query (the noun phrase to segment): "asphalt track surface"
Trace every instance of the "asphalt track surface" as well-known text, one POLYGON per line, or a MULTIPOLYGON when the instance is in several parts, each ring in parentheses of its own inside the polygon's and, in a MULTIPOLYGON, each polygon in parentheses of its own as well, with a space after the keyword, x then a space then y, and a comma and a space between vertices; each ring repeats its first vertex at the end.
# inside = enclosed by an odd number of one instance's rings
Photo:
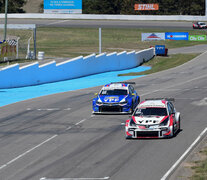
MULTIPOLYGON (((98 27, 107 28, 144 28, 161 29, 165 29, 188 30, 192 29, 192 22, 186 21, 181 22, 175 21, 135 21, 107 20, 60 20, 40 19, 8 19, 8 24, 36 24, 38 28, 39 27, 79 27, 84 28, 82 27, 89 28, 100 28, 98 27)), ((0 19, 0 24, 4 24, 4 19, 0 19)))
POLYGON ((51 179, 67 180, 74 179, 91 179, 96 180, 100 179, 121 180, 156 180, 161 179, 164 175, 186 150, 203 130, 207 127, 206 119, 207 103, 206 97, 207 91, 207 65, 206 61, 207 57, 207 53, 204 53, 193 60, 185 64, 175 68, 132 80, 136 82, 135 88, 139 93, 142 100, 151 97, 171 97, 175 98, 175 104, 177 111, 181 111, 181 121, 182 131, 177 134, 177 136, 171 139, 125 140, 124 127, 123 123, 128 119, 128 115, 92 115, 91 103, 95 92, 99 91, 100 86, 96 87, 46 96, 25 101, 1 107, 0 128, 0 180, 38 180, 44 177, 51 179))

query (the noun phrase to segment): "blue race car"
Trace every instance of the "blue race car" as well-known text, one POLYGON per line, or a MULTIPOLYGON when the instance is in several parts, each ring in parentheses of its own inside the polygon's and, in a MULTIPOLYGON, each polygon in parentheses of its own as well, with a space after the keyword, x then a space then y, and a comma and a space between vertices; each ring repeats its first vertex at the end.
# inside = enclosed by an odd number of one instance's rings
POLYGON ((94 114, 107 113, 125 113, 129 114, 132 113, 140 101, 140 97, 139 96, 132 85, 136 83, 132 82, 117 82, 115 83, 111 83, 104 86, 102 88, 100 92, 95 94, 97 97, 93 99, 93 112, 94 114))

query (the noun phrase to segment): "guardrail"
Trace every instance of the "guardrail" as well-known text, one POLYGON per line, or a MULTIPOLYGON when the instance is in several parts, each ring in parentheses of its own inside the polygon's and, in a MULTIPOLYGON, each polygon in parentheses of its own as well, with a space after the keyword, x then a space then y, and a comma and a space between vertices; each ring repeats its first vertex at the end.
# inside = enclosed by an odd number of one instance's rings
MULTIPOLYGON (((17 19, 82 19, 101 20, 141 20, 148 21, 146 20, 173 21, 207 21, 207 16, 199 16, 179 15, 107 15, 87 14, 53 14, 33 13, 24 13, 18 14, 14 13, 16 14, 8 14, 8 18, 17 19)), ((4 14, 0 14, 0 18, 4 18, 5 15, 4 14)))
POLYGON ((2 89, 28 86, 54 82, 59 81, 72 79, 90 75, 100 73, 111 71, 121 70, 128 69, 139 66, 141 64, 145 61, 149 61, 154 55, 154 48, 151 48, 137 52, 134 51, 130 52, 122 51, 124 52, 118 53, 114 52, 109 54, 103 53, 99 55, 92 54, 86 57, 81 56, 58 64, 54 61, 40 66, 38 62, 25 66, 19 68, 19 64, 12 65, 1 69, 0 72, 0 77, 6 77, 4 78, 0 78, 0 88, 2 89))

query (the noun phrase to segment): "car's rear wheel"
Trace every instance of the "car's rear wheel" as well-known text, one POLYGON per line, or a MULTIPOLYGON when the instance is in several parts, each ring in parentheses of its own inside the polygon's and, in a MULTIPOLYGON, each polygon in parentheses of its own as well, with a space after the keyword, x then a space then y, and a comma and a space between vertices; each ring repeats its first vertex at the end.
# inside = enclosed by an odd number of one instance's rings
POLYGON ((180 132, 181 128, 181 125, 180 116, 178 122, 179 126, 178 124, 178 130, 176 131, 180 132))
POLYGON ((174 125, 173 123, 172 130, 170 136, 171 138, 174 137, 175 133, 175 130, 174 125))

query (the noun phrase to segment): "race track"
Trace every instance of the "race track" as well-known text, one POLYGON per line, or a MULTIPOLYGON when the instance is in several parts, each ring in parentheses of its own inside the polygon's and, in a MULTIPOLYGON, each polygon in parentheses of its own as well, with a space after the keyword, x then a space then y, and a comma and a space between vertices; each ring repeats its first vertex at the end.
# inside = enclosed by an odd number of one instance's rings
POLYGON ((91 115, 91 104, 94 93, 98 91, 100 87, 91 88, 46 96, 1 107, 0 126, 0 180, 39 180, 40 178, 51 179, 68 180, 72 179, 79 180, 96 180, 100 179, 121 180, 160 180, 163 176, 192 143, 207 125, 206 121, 207 99, 207 64, 206 62, 207 56, 206 52, 195 59, 183 65, 176 68, 132 80, 136 82, 135 88, 139 93, 142 99, 152 97, 171 97, 175 98, 176 109, 181 112, 181 121, 182 131, 175 137, 171 139, 145 140, 125 140, 124 127, 123 123, 128 119, 128 115, 91 115))
MULTIPOLYGON (((158 29, 163 29, 188 30, 192 30, 192 22, 166 21, 132 21, 128 20, 124 21, 118 20, 66 20, 60 20, 40 19, 8 19, 8 24, 36 24, 38 28, 39 27, 79 27, 84 28, 82 27, 89 28, 100 28, 98 27, 107 28, 139 28, 158 29)), ((0 24, 4 24, 4 19, 0 19, 0 24)))

